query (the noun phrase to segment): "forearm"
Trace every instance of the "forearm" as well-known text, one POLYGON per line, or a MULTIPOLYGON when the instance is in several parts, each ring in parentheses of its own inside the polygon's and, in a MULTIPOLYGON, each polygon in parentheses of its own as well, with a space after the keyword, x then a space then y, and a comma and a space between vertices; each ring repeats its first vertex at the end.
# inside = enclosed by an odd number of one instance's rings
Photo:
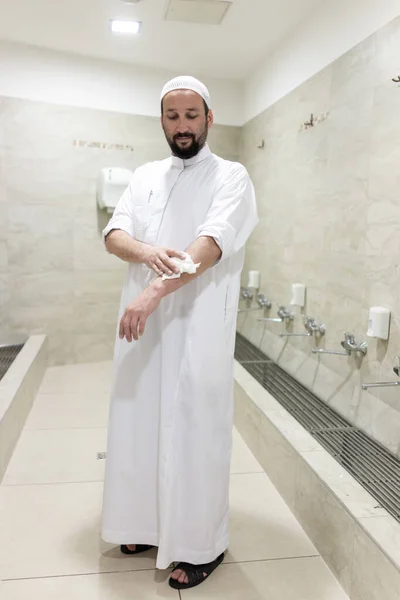
POLYGON ((138 241, 124 231, 115 229, 107 235, 105 244, 108 251, 124 261, 134 263, 143 263, 145 256, 145 244, 138 241))
POLYGON ((187 251, 195 263, 201 263, 196 273, 192 275, 184 274, 179 278, 175 279, 163 280, 160 276, 146 288, 126 309, 120 321, 119 335, 120 339, 126 338, 129 343, 133 340, 137 341, 144 333, 147 319, 157 308, 162 298, 184 286, 213 266, 217 260, 221 257, 221 252, 218 246, 212 238, 204 236, 197 239, 194 243, 190 245, 187 251))
POLYGON ((204 236, 196 239, 189 247, 186 251, 190 256, 195 264, 201 263, 195 274, 182 274, 179 279, 163 280, 159 277, 148 286, 152 287, 161 298, 166 296, 182 287, 201 275, 218 261, 221 256, 221 251, 219 247, 216 243, 213 238, 204 236))

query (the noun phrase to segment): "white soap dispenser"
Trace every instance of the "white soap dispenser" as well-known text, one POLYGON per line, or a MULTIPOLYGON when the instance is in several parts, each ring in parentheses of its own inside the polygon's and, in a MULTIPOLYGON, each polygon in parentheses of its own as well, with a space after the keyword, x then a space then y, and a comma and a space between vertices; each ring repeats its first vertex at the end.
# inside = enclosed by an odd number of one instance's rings
POLYGON ((296 306, 304 309, 306 297, 306 286, 303 284, 298 283, 294 283, 293 285, 292 283, 292 297, 291 304, 292 306, 296 306))
POLYGON ((367 336, 384 340, 388 340, 389 336, 390 322, 390 318, 391 314, 390 310, 382 307, 371 307, 369 314, 369 322, 368 327, 367 336))
POLYGON ((120 168, 104 168, 99 175, 97 185, 97 200, 98 204, 101 209, 106 209, 108 213, 112 214, 113 213, 118 202, 128 186, 134 173, 128 169, 120 168))

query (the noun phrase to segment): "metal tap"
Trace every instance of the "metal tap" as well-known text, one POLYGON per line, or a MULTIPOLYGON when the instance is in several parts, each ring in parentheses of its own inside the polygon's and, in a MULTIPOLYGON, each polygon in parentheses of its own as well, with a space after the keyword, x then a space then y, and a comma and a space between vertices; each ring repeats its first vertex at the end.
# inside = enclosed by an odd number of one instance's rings
POLYGON ((251 301, 253 298, 253 292, 247 288, 242 287, 241 290, 241 295, 242 299, 251 301))
POLYGON ((307 317, 305 321, 304 325, 307 331, 312 335, 312 334, 325 335, 326 331, 326 328, 324 324, 318 325, 318 324, 314 318, 308 317, 307 317))
POLYGON ((239 313, 259 310, 261 309, 268 310, 272 307, 272 302, 266 298, 264 294, 259 293, 257 296, 257 301, 258 305, 257 307, 239 308, 238 311, 239 313))
POLYGON ((349 356, 353 353, 360 353, 365 356, 367 353, 368 345, 364 342, 358 345, 355 341, 354 335, 346 332, 345 335, 345 339, 341 342, 341 346, 345 349, 345 352, 330 351, 322 349, 313 349, 311 353, 318 354, 325 354, 345 356, 349 356))
POLYGON ((366 342, 363 342, 359 344, 356 343, 354 335, 349 333, 345 332, 345 340, 341 342, 342 347, 349 353, 360 353, 365 356, 367 354, 368 346, 366 342))
POLYGON ((287 310, 285 307, 281 306, 278 311, 278 314, 277 312, 279 318, 261 318, 257 319, 258 321, 267 322, 276 322, 281 323, 287 320, 292 321, 294 320, 294 314, 287 310))
POLYGON ((257 297, 257 301, 260 307, 265 308, 263 309, 267 310, 271 309, 272 305, 272 304, 271 300, 267 299, 264 294, 260 293, 259 293, 257 297))
POLYGON ((308 317, 304 322, 304 326, 307 332, 308 333, 281 333, 279 337, 311 337, 315 334, 324 335, 326 331, 325 325, 318 325, 315 319, 308 317))
MULTIPOLYGON (((398 386, 400 385, 400 380, 397 381, 381 382, 380 382, 364 384, 361 386, 363 390, 366 390, 370 388, 393 387, 398 386)), ((400 377, 400 357, 396 357, 396 362, 394 367, 393 368, 394 373, 398 376, 400 377)))

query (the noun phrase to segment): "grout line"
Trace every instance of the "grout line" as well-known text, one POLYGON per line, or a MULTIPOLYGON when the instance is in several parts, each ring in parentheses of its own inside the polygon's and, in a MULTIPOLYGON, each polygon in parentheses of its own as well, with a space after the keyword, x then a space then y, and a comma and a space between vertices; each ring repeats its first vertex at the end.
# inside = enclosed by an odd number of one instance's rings
POLYGON ((37 428, 33 428, 25 427, 21 432, 21 434, 28 431, 30 432, 43 431, 55 431, 59 432, 62 431, 85 430, 90 430, 107 429, 107 424, 100 426, 92 426, 62 427, 51 427, 37 428))
MULTIPOLYGON (((49 575, 25 577, 5 578, 1 580, 4 582, 23 581, 47 579, 51 579, 73 577, 81 577, 98 575, 117 574, 131 573, 148 572, 157 572, 157 568, 144 568, 142 569, 133 569, 118 571, 107 571, 84 573, 77 573, 54 575, 49 575)), ((316 558, 321 558, 321 554, 314 554, 316 555, 296 556, 284 557, 280 558, 262 559, 251 560, 233 561, 229 562, 225 561, 220 565, 222 566, 257 563, 262 563, 292 560, 316 558)), ((170 569, 166 569, 165 571, 174 570, 171 566, 170 569)))
MULTIPOLYGON (((68 485, 68 484, 75 485, 79 484, 96 483, 104 483, 104 478, 102 479, 93 479, 73 481, 54 481, 42 482, 20 483, 8 483, 4 482, 0 484, 0 488, 3 487, 11 488, 43 486, 68 485)), ((267 474, 263 471, 259 471, 255 472, 231 473, 230 476, 234 476, 257 475, 263 475, 267 474)))
POLYGON ((3 487, 12 488, 27 487, 44 486, 67 485, 71 484, 72 485, 82 484, 97 483, 104 483, 104 479, 99 480, 92 480, 70 481, 50 482, 28 483, 11 484, 3 483, 0 485, 0 489, 3 487))
POLYGON ((314 555, 295 556, 283 557, 264 559, 247 560, 235 561, 230 561, 224 560, 221 566, 225 565, 246 564, 265 562, 272 562, 292 560, 303 559, 317 558, 321 558, 321 554, 312 554, 314 555))
POLYGON ((78 573, 65 574, 55 575, 51 575, 35 576, 27 577, 5 578, 0 581, 4 582, 37 580, 48 579, 64 578, 71 577, 80 577, 100 575, 115 574, 133 573, 140 572, 155 572, 158 570, 155 568, 145 568, 141 569, 132 569, 120 571, 104 571, 100 572, 78 573))
POLYGON ((267 473, 263 470, 259 470, 261 471, 252 471, 236 472, 230 473, 231 476, 236 475, 254 475, 265 474, 267 473))
POLYGON ((35 399, 39 396, 58 395, 56 394, 65 395, 79 395, 84 394, 88 395, 97 393, 99 394, 110 395, 112 391, 104 391, 104 387, 100 387, 97 391, 96 388, 93 392, 93 385, 89 384, 88 385, 87 389, 73 390, 68 391, 62 390, 42 391, 38 390, 35 399))

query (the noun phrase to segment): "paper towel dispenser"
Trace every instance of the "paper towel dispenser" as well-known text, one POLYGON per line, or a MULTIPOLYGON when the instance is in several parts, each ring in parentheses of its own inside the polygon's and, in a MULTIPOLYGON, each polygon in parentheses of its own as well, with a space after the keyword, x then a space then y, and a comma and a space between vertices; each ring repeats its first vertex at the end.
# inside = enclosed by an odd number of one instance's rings
POLYGON ((119 168, 105 168, 100 173, 97 185, 97 200, 98 204, 101 209, 106 209, 108 213, 113 213, 114 210, 118 202, 128 186, 133 175, 133 172, 127 169, 119 168))

